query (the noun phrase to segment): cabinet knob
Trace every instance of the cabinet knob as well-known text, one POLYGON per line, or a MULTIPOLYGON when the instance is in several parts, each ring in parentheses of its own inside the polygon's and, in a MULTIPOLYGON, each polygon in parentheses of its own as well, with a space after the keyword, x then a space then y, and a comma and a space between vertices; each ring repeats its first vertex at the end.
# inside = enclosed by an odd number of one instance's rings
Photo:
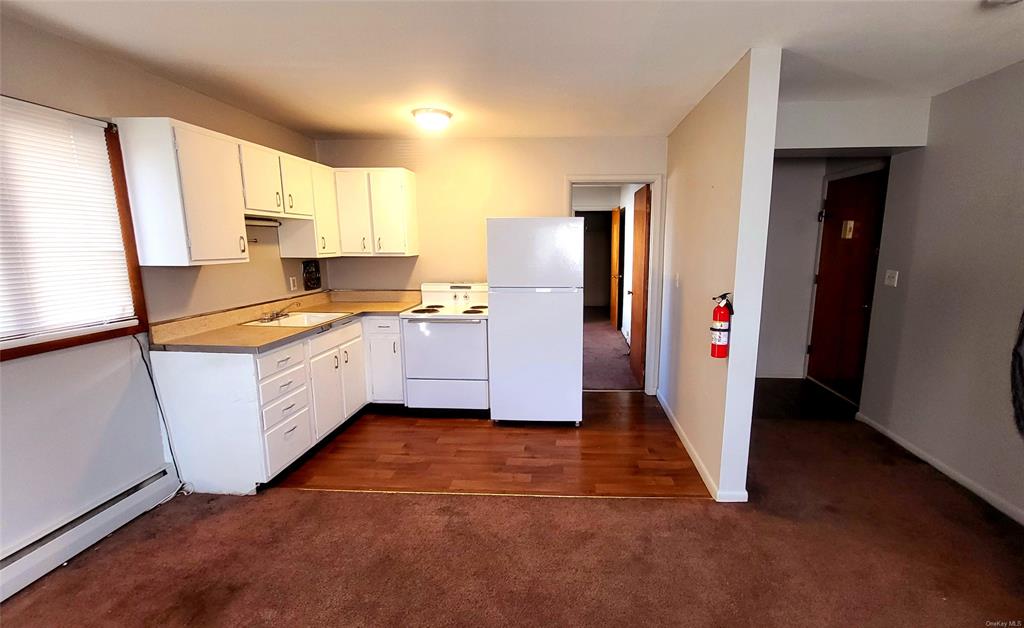
POLYGON ((325 237, 322 236, 321 238, 322 244, 322 249, 326 250, 326 242, 325 237))
POLYGON ((245 236, 239 236, 239 242, 240 252, 244 253, 245 251, 246 253, 246 241, 245 236))

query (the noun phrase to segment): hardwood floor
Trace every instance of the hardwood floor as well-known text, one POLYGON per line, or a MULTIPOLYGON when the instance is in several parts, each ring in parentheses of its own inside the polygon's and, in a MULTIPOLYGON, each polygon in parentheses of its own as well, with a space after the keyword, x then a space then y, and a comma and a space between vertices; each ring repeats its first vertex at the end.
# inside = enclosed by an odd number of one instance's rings
POLYGON ((711 498, 657 400, 637 392, 584 394, 584 424, 579 428, 564 424, 493 424, 484 413, 418 411, 394 406, 370 406, 275 482, 278 487, 306 489, 517 494, 570 496, 661 497, 711 498))

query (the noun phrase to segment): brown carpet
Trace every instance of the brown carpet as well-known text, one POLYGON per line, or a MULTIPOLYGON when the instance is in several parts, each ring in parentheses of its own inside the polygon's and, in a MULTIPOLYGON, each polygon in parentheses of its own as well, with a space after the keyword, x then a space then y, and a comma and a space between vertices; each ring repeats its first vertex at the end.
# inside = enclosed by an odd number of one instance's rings
POLYGON ((750 474, 751 503, 729 505, 697 500, 586 499, 313 492, 274 487, 255 497, 191 496, 177 499, 140 518, 5 603, 0 609, 3 626, 139 626, 143 625, 534 626, 985 626, 987 621, 1024 620, 1024 529, 866 426, 852 421, 798 419, 755 420, 750 474))
POLYGON ((583 386, 585 390, 636 390, 641 388, 629 366, 629 347, 620 331, 612 327, 607 308, 586 307, 584 311, 584 349, 583 386))

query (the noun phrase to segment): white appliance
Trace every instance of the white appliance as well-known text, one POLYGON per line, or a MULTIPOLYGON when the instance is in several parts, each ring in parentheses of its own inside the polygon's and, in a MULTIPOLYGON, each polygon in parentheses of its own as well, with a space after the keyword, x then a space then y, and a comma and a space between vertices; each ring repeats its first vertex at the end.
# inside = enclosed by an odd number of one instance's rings
POLYGON ((488 246, 489 319, 488 349, 489 357, 491 418, 495 420, 536 421, 572 421, 579 425, 582 419, 583 315, 583 272, 584 218, 497 218, 487 220, 488 246))
POLYGON ((489 406, 487 345, 488 329, 488 284, 423 283, 421 287, 421 304, 400 314, 404 358, 406 405, 410 407, 427 408, 484 409, 489 406))

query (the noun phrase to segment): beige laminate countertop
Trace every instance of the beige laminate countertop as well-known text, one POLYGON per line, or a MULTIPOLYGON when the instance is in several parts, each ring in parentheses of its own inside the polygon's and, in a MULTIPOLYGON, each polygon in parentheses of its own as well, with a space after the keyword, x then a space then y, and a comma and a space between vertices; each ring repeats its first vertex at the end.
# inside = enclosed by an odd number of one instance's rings
POLYGON ((395 315, 416 305, 408 302, 348 302, 336 301, 321 304, 305 306, 291 311, 334 313, 350 312, 351 315, 326 324, 307 327, 266 327, 237 324, 175 338, 151 346, 152 350, 227 353, 262 353, 321 332, 332 326, 359 317, 369 315, 395 315))

